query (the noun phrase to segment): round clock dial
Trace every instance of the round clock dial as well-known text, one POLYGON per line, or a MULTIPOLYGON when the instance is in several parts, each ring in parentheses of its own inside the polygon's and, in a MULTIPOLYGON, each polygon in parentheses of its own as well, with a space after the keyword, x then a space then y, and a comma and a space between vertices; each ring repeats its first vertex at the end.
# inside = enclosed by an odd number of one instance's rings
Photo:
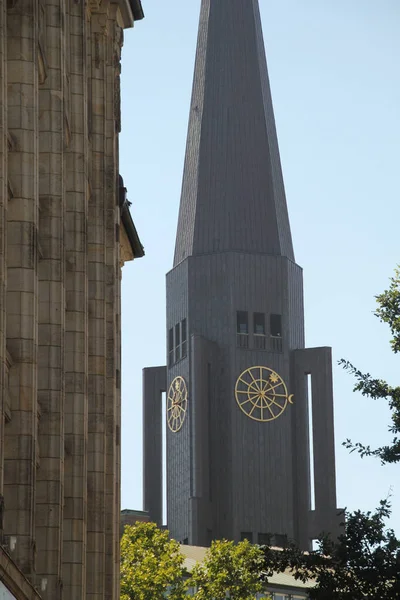
POLYGON ((167 422, 169 427, 172 432, 178 432, 181 428, 185 419, 187 408, 187 402, 188 396, 186 383, 183 377, 177 376, 172 382, 169 388, 167 399, 167 422))
POLYGON ((247 369, 237 379, 235 387, 235 398, 241 410, 251 419, 261 422, 266 422, 274 420, 280 416, 285 410, 288 403, 293 404, 293 395, 289 395, 285 383, 278 373, 269 368, 261 366, 255 366, 247 369))

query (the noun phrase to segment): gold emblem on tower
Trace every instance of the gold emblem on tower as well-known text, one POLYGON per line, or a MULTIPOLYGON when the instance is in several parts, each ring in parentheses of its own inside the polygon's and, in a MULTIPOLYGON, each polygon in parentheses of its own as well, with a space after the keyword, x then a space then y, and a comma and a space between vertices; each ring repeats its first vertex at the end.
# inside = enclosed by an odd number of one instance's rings
POLYGON ((181 428, 185 419, 187 408, 187 402, 188 396, 186 383, 183 377, 177 376, 172 382, 169 388, 167 400, 167 422, 170 429, 174 433, 178 432, 181 428))
POLYGON ((293 404, 293 395, 289 395, 286 385, 280 375, 271 369, 263 366, 255 366, 247 369, 238 377, 235 387, 235 398, 241 410, 251 419, 261 422, 268 422, 276 419, 283 414, 288 404, 293 404))

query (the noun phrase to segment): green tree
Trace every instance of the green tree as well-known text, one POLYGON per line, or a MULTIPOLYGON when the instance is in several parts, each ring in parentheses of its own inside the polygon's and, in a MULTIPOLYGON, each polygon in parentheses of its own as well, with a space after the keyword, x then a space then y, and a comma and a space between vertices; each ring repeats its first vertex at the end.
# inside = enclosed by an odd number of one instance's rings
MULTIPOLYGON (((291 568, 295 576, 304 581, 311 579, 316 580, 316 587, 310 592, 310 597, 315 600, 391 600, 400 597, 400 541, 391 529, 386 528, 386 522, 391 513, 389 500, 383 500, 374 512, 357 511, 345 514, 343 534, 335 541, 327 537, 321 537, 318 550, 305 554, 292 544, 280 553, 268 547, 264 548, 265 554, 264 577, 268 576, 273 570, 282 571, 291 568)), ((392 387, 386 381, 374 378, 368 373, 363 373, 347 361, 343 360, 339 363, 357 379, 354 391, 378 401, 387 401, 391 414, 389 430, 393 437, 390 444, 374 449, 360 442, 354 443, 348 439, 344 444, 351 452, 358 451, 362 457, 369 456, 378 457, 383 464, 400 462, 400 387, 392 387)), ((377 303, 376 316, 389 326, 392 337, 390 344, 394 353, 400 352, 400 270, 397 269, 388 289, 376 297, 377 303)))
POLYGON ((181 600, 186 597, 186 591, 187 587, 184 578, 184 558, 181 553, 179 544, 175 541, 170 539, 168 531, 158 529, 154 523, 139 523, 133 526, 126 526, 121 542, 121 600, 156 600, 164 598, 166 593, 171 600, 181 600))
POLYGON ((261 592, 266 588, 260 578, 260 573, 263 563, 263 553, 258 546, 253 546, 246 540, 237 544, 229 541, 224 540, 213 542, 206 555, 205 560, 194 567, 192 574, 191 585, 197 588, 195 600, 225 600, 228 594, 233 600, 253 600, 257 593, 261 592))
POLYGON ((358 511, 346 515, 346 530, 335 543, 327 537, 321 539, 317 550, 306 554, 301 551, 293 543, 280 552, 265 546, 265 558, 264 577, 270 575, 273 571, 282 572, 290 568, 296 578, 303 581, 316 580, 316 587, 310 590, 310 599, 315 600, 393 600, 400 597, 400 542, 391 529, 386 529, 385 523, 390 514, 389 501, 381 501, 379 508, 372 512, 365 513, 358 511))
MULTIPOLYGON (((374 456, 380 458, 382 464, 400 462, 400 386, 392 387, 386 381, 374 378, 368 373, 362 373, 349 362, 342 359, 339 363, 354 376, 356 380, 355 391, 375 400, 387 400, 391 414, 391 422, 389 426, 389 431, 393 437, 390 444, 374 449, 360 442, 354 443, 348 438, 344 444, 351 452, 357 451, 363 456, 374 456)), ((394 275, 391 279, 389 288, 376 297, 378 307, 375 314, 380 320, 388 325, 392 336, 390 343, 394 353, 400 352, 400 269, 396 268, 394 275)))

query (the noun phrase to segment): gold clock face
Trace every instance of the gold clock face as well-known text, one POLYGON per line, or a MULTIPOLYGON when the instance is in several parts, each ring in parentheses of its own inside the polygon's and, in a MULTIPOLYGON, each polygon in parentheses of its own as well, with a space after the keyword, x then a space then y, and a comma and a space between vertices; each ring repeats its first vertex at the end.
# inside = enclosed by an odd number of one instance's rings
POLYGON ((241 410, 251 419, 261 422, 268 422, 276 419, 283 414, 288 404, 293 404, 293 395, 289 395, 285 383, 278 373, 269 368, 261 366, 255 366, 247 369, 238 377, 235 387, 235 398, 241 410))
POLYGON ((186 416, 188 395, 186 383, 183 377, 177 376, 172 382, 169 388, 167 399, 167 422, 170 430, 175 433, 181 429, 186 416))

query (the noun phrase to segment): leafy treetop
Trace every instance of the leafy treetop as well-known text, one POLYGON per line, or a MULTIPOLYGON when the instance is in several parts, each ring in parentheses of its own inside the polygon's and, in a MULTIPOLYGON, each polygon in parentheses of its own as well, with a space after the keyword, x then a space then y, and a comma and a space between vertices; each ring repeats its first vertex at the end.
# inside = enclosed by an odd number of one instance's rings
POLYGON ((263 553, 259 546, 253 546, 246 540, 236 544, 230 541, 223 540, 213 542, 203 562, 196 565, 192 573, 192 580, 191 585, 197 587, 196 600, 224 600, 228 597, 237 600, 254 600, 257 593, 262 592, 265 587, 259 576, 263 563, 263 553))
MULTIPOLYGON (((363 395, 376 400, 387 400, 391 414, 391 423, 388 430, 393 436, 390 444, 374 449, 359 442, 354 443, 348 438, 344 444, 351 452, 357 451, 362 456, 374 456, 380 458, 382 464, 400 462, 400 387, 391 387, 386 381, 374 378, 368 373, 364 374, 349 362, 342 359, 339 363, 354 376, 357 381, 353 391, 358 391, 363 395)), ((378 307, 375 314, 381 321, 388 324, 392 335, 391 345, 394 353, 398 353, 400 349, 400 269, 398 268, 390 281, 389 289, 376 297, 378 307)))
POLYGON ((154 523, 138 523, 133 526, 126 526, 121 542, 121 600, 154 600, 163 598, 167 591, 170 600, 183 600, 186 596, 186 586, 183 567, 184 559, 181 553, 179 544, 174 540, 169 539, 169 532, 158 529, 154 523))
POLYGON ((375 511, 365 513, 358 511, 346 515, 346 526, 343 533, 335 543, 328 537, 321 538, 318 549, 309 553, 304 553, 292 544, 280 552, 268 547, 264 547, 265 557, 264 576, 266 577, 274 571, 281 572, 290 568, 296 578, 305 582, 311 579, 316 581, 316 586, 310 590, 310 599, 315 600, 393 600, 400 597, 400 541, 396 537, 393 530, 384 528, 386 520, 390 515, 390 505, 388 500, 383 500, 375 511))

